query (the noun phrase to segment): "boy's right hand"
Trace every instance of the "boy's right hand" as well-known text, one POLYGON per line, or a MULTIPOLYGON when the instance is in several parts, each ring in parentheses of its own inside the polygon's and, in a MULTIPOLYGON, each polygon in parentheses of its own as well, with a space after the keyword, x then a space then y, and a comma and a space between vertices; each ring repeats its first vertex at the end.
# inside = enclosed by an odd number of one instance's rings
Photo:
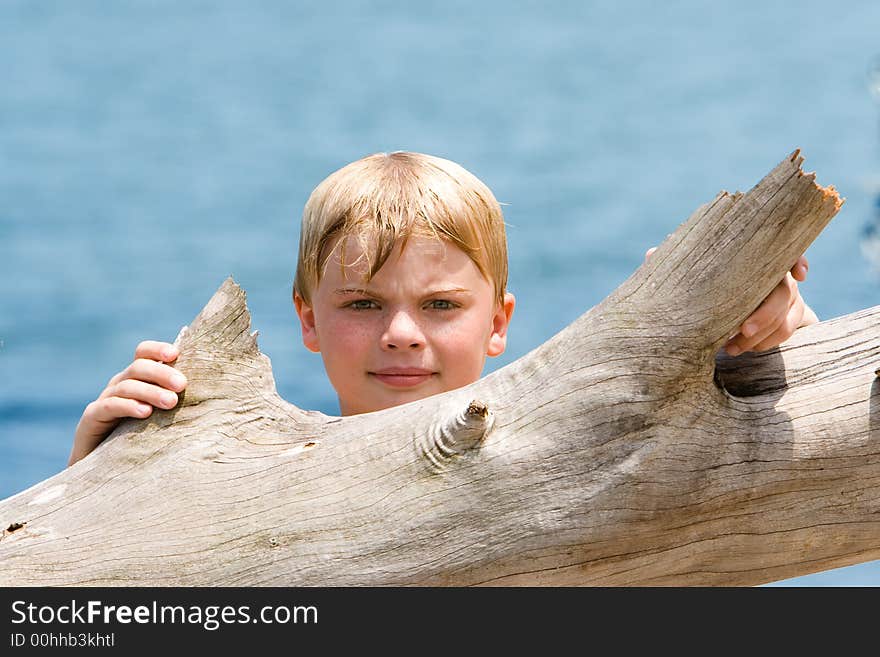
POLYGON ((68 467, 87 455, 111 433, 124 417, 146 418, 151 415, 153 408, 170 409, 178 403, 177 393, 186 388, 186 379, 179 371, 167 364, 175 361, 179 354, 178 348, 170 343, 154 341, 143 341, 135 349, 135 360, 126 368, 111 378, 108 384, 98 398, 87 406, 76 429, 68 467))

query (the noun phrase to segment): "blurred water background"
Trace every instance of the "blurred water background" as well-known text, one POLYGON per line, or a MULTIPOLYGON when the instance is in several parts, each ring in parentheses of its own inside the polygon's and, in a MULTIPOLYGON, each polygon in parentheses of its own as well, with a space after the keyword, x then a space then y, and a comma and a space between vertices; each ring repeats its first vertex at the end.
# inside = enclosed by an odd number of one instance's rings
MULTIPOLYGON (((78 416, 145 338, 172 340, 230 274, 246 291, 260 347, 271 358, 280 395, 303 407, 336 414, 336 402, 318 357, 302 347, 290 297, 301 209, 311 189, 332 170, 376 151, 415 150, 456 160, 486 182, 505 205, 510 253, 510 287, 519 299, 506 355, 489 361, 488 372, 527 353, 610 293, 642 262, 643 253, 720 190, 746 190, 797 147, 822 184, 835 184, 847 202, 807 253, 812 269, 801 290, 823 320, 878 304, 879 279, 871 246, 880 159, 877 106, 870 92, 872 63, 880 52, 880 2, 778 2, 416 2, 55 1, 3 0, 0 15, 0 498, 8 497, 64 469, 78 416)), ((880 585, 880 561, 777 583, 781 585, 880 585)))

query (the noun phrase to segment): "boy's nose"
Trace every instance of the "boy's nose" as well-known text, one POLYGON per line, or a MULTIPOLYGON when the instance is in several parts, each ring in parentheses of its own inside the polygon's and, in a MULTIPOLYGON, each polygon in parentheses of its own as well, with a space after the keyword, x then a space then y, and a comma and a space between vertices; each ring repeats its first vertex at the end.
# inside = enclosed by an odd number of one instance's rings
POLYGON ((424 337, 417 323, 407 312, 398 312, 393 315, 382 337, 382 344, 383 348, 391 350, 404 349, 417 349, 424 346, 424 337))

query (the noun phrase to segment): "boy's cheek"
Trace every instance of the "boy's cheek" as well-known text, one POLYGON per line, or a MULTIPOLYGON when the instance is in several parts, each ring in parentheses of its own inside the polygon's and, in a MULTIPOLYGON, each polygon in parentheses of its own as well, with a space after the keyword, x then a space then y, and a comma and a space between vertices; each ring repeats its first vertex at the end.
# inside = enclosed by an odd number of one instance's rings
MULTIPOLYGON (((361 360, 368 348, 371 338, 361 325, 340 323, 334 325, 327 330, 317 332, 320 337, 319 341, 325 354, 335 360, 345 361, 354 366, 361 360)), ((374 341, 378 342, 378 338, 374 341)))

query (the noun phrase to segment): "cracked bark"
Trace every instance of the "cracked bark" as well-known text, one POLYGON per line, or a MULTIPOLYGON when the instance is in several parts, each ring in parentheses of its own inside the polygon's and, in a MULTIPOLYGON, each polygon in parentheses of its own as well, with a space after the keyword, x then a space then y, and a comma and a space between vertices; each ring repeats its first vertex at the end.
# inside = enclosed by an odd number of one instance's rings
POLYGON ((268 358, 258 351, 241 289, 228 279, 180 339, 179 366, 190 382, 178 408, 124 424, 89 457, 0 505, 0 585, 752 585, 880 558, 880 445, 877 428, 877 307, 802 329, 782 348, 732 359, 718 356, 719 348, 823 229, 842 203, 832 188, 823 189, 801 170, 802 157, 795 151, 746 194, 721 194, 681 225, 637 271, 605 300, 525 357, 465 388, 377 413, 339 419, 300 409, 277 396, 268 358))

